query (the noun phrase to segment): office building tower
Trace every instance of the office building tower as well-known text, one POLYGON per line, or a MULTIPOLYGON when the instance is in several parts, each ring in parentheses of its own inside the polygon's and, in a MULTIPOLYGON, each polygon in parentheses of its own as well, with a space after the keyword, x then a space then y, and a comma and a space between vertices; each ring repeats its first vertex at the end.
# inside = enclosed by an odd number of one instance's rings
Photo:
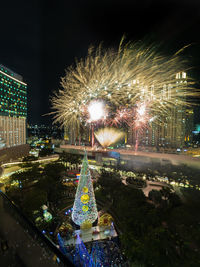
POLYGON ((194 110, 191 108, 186 108, 185 115, 185 144, 190 145, 192 144, 193 140, 194 123, 194 110))
MULTIPOLYGON (((185 138, 185 130, 186 124, 185 107, 181 106, 180 105, 175 103, 173 107, 169 110, 164 119, 164 120, 156 125, 154 125, 155 131, 154 130, 155 133, 154 138, 155 138, 154 142, 157 147, 159 146, 164 147, 180 148, 184 146, 185 138)), ((176 74, 176 81, 177 85, 181 84, 182 83, 186 83, 186 74, 185 72, 181 72, 176 74)), ((170 88, 168 85, 168 90, 169 92, 170 88)), ((178 86, 177 86, 177 90, 178 90, 178 86)))
MULTIPOLYGON (((155 146, 159 151, 159 147, 179 148, 183 147, 185 143, 186 125, 186 108, 180 105, 174 102, 174 106, 165 113, 162 118, 160 117, 155 120, 152 120, 146 128, 139 132, 138 139, 139 137, 139 142, 140 146, 155 146)), ((171 91, 172 85, 170 84, 166 84, 161 91, 160 97, 164 104, 166 99, 170 99, 171 95, 171 91)), ((176 74, 177 91, 180 84, 180 87, 182 83, 187 83, 186 74, 185 72, 181 72, 176 74)), ((136 141, 134 129, 129 128, 128 131, 128 143, 134 145, 136 141)), ((151 115, 153 116, 157 117, 156 113, 151 115)))
POLYGON ((26 129, 27 107, 27 84, 23 82, 22 76, 17 74, 6 67, 0 64, 0 139, 1 147, 10 147, 18 145, 26 144, 26 129))

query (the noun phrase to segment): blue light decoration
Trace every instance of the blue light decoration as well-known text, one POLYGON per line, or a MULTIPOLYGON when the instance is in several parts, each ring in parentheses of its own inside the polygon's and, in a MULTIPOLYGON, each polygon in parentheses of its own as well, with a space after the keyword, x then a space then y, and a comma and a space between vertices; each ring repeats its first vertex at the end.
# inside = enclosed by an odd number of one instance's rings
POLYGON ((63 213, 65 213, 65 215, 69 215, 72 211, 72 209, 69 209, 63 213))
POLYGON ((105 259, 105 255, 104 251, 102 247, 100 247, 98 242, 95 242, 92 244, 91 257, 93 261, 93 266, 98 267, 107 266, 111 266, 107 264, 106 263, 105 259))
POLYGON ((197 124, 196 127, 196 132, 197 130, 200 134, 200 124, 197 124))
POLYGON ((200 131, 192 131, 192 133, 197 134, 199 134, 200 132, 200 131))
POLYGON ((79 235, 77 235, 75 250, 75 252, 73 260, 73 264, 76 266, 89 267, 93 267, 95 266, 91 256, 88 252, 84 244, 79 235))
POLYGON ((44 234, 47 232, 44 230, 41 232, 44 234))
POLYGON ((67 251, 64 245, 64 242, 59 233, 58 232, 57 237, 59 245, 59 248, 61 252, 65 255, 67 254, 67 251))
POLYGON ((108 152, 108 157, 114 158, 119 160, 120 158, 120 153, 115 151, 108 151, 107 154, 108 152))

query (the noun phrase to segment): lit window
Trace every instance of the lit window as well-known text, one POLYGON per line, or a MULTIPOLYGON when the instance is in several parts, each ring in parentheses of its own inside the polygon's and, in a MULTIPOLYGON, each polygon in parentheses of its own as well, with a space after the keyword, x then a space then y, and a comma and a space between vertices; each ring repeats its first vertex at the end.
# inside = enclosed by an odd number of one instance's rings
POLYGON ((186 72, 182 72, 182 78, 186 78, 186 72))

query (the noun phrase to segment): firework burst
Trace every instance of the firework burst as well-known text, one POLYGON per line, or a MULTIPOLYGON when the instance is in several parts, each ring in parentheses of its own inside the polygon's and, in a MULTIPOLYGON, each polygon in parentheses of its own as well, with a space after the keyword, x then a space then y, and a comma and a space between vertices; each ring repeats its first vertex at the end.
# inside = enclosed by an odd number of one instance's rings
POLYGON ((88 122, 89 106, 92 101, 102 101, 106 104, 108 116, 104 120, 104 124, 117 126, 123 122, 128 125, 134 120, 137 122, 136 106, 144 103, 148 109, 148 119, 152 118, 161 120, 161 117, 173 107, 178 106, 189 105, 185 98, 197 96, 198 92, 194 88, 193 81, 188 79, 180 82, 176 78, 176 73, 181 73, 186 70, 185 63, 181 58, 179 51, 170 57, 162 56, 158 53, 154 46, 146 47, 141 47, 140 43, 130 44, 124 45, 121 41, 118 51, 108 50, 104 51, 100 45, 97 49, 91 48, 88 51, 88 56, 76 63, 75 68, 69 67, 65 75, 61 80, 61 88, 51 99, 54 112, 54 121, 71 128, 79 129, 81 124, 88 122))
POLYGON ((132 113, 130 109, 124 108, 119 108, 121 109, 117 109, 114 113, 114 117, 109 118, 106 122, 107 125, 114 126, 118 126, 123 124, 127 124, 128 126, 131 116, 132 118, 132 113))
POLYGON ((124 132, 121 131, 117 129, 113 128, 109 128, 105 127, 107 128, 102 128, 98 130, 95 134, 95 136, 96 138, 103 148, 105 148, 115 143, 124 137, 124 132))

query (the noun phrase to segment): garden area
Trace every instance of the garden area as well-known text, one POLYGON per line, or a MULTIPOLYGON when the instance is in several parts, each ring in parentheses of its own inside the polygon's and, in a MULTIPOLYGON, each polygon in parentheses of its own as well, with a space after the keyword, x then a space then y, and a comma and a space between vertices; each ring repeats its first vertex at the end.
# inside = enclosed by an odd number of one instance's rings
POLYGON ((34 162, 32 157, 28 157, 22 162, 20 167, 14 167, 16 172, 10 175, 9 180, 6 185, 6 193, 22 211, 41 231, 45 229, 46 233, 52 233, 59 223, 59 219, 57 215, 57 212, 68 205, 73 203, 74 196, 76 191, 77 181, 65 183, 63 182, 68 176, 68 172, 73 168, 77 167, 80 163, 80 158, 76 157, 68 158, 67 162, 63 159, 61 154, 60 158, 56 161, 49 163, 42 163, 34 162), (52 216, 52 220, 45 220, 44 213, 43 205, 48 205, 48 211, 52 216))
MULTIPOLYGON (((158 180, 163 173, 159 170, 153 173, 149 172, 124 171, 106 167, 104 168, 98 168, 95 172, 96 179, 93 182, 97 206, 106 213, 111 214, 114 220, 119 237, 121 250, 133 266, 196 266, 200 265, 199 247, 200 247, 200 238, 199 234, 200 230, 200 216, 198 212, 200 205, 200 191, 195 188, 179 188, 182 198, 170 187, 163 187, 160 191, 156 190, 150 191, 147 198, 141 189, 146 186, 146 180, 158 180), (124 178, 126 178, 127 184, 122 183, 124 178)), ((71 209, 73 205, 77 184, 76 179, 69 175, 72 169, 79 171, 81 159, 75 156, 70 158, 70 154, 62 153, 58 160, 50 163, 39 163, 28 160, 22 163, 22 169, 12 174, 6 189, 7 194, 30 220, 46 235, 56 242, 56 234, 58 230, 65 235, 71 237, 71 209)), ((189 179, 189 172, 181 174, 175 167, 172 171, 172 177, 166 169, 164 174, 179 181, 180 177, 186 181, 189 179)), ((192 183, 198 183, 197 174, 194 172, 192 183)))
POLYGON ((99 177, 95 193, 97 201, 99 200, 105 204, 103 205, 113 212, 115 220, 119 230, 121 246, 122 250, 133 265, 134 266, 198 266, 200 263, 199 249, 200 243, 200 235, 199 237, 200 226, 199 222, 200 216, 195 214, 200 207, 200 192, 197 190, 184 188, 183 191, 185 201, 183 202, 175 192, 169 188, 164 188, 160 191, 154 190, 150 191, 149 198, 145 197, 141 189, 134 188, 124 185, 121 181, 120 173, 116 171, 112 172, 108 172, 104 171, 99 177))

